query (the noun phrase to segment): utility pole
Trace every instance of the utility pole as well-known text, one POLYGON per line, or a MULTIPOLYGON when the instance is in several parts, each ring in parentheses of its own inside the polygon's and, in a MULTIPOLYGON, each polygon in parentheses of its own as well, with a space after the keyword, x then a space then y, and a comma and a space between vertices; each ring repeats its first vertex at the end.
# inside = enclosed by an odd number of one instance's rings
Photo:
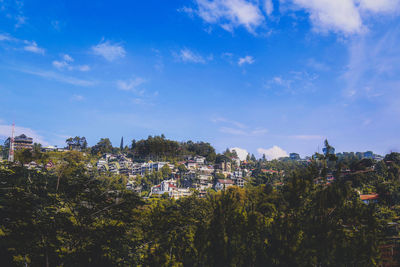
POLYGON ((13 123, 12 126, 12 134, 10 140, 9 154, 8 159, 9 162, 14 162, 14 141, 15 127, 15 123, 13 123))

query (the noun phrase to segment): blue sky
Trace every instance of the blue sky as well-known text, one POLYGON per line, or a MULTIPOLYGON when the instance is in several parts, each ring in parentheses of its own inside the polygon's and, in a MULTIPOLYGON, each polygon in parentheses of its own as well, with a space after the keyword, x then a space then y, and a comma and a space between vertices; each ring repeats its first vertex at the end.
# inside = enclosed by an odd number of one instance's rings
POLYGON ((400 0, 259 0, 127 1, 64 1, 0 0, 0 139, 10 134, 10 124, 15 121, 17 133, 25 133, 46 145, 62 145, 69 136, 85 136, 92 146, 102 137, 108 137, 117 146, 122 135, 126 141, 164 133, 168 138, 180 140, 208 141, 220 151, 228 147, 242 148, 259 156, 265 153, 269 159, 298 151, 302 156, 314 153, 326 138, 340 151, 372 151, 383 154, 400 149, 399 131, 400 127, 400 37, 400 0))

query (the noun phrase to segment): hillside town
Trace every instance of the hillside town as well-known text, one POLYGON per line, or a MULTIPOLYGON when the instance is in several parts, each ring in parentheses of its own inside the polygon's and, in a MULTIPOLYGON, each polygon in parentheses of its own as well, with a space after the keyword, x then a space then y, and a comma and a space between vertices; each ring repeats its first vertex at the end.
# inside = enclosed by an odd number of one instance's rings
MULTIPOLYGON (((90 160, 86 164, 86 168, 92 172, 123 177, 126 181, 126 188, 135 192, 146 198, 168 196, 166 197, 177 199, 195 194, 199 197, 205 197, 209 190, 219 191, 224 190, 232 186, 243 188, 249 181, 253 181, 256 176, 262 175, 269 178, 274 186, 284 185, 285 169, 277 167, 268 168, 265 158, 257 160, 252 156, 248 155, 246 160, 241 160, 234 149, 218 162, 209 162, 205 156, 198 155, 186 156, 177 161, 158 161, 137 159, 123 149, 123 139, 121 139, 121 149, 116 153, 97 153, 90 156, 90 160), (146 177, 152 177, 150 182, 144 182, 146 177)), ((22 134, 15 137, 10 137, 4 142, 3 151, 3 158, 13 162, 15 155, 23 151, 30 151, 38 150, 42 153, 48 154, 47 162, 39 162, 34 160, 24 163, 24 166, 30 169, 45 169, 50 171, 57 166, 57 155, 71 151, 77 151, 84 154, 88 154, 86 138, 77 137, 66 140, 67 147, 47 146, 43 147, 33 142, 33 138, 22 134)), ((353 153, 336 153, 333 147, 323 149, 324 155, 334 155, 338 158, 353 157, 360 159, 369 159, 378 162, 384 158, 370 151, 353 153)), ((277 162, 296 162, 296 164, 306 165, 312 160, 317 160, 318 154, 309 157, 301 158, 298 153, 290 153, 288 157, 280 158, 277 162)), ((332 173, 328 173, 314 181, 318 184, 330 184, 334 179, 332 173)), ((342 175, 347 175, 352 172, 348 169, 342 171, 342 175)), ((366 198, 360 193, 361 199, 366 198)))

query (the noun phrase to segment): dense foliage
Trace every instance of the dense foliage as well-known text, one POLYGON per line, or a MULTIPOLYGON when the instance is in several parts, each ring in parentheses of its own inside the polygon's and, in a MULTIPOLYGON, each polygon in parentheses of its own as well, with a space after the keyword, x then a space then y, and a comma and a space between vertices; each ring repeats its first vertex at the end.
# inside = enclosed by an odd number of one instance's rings
POLYGON ((208 143, 202 142, 194 142, 190 141, 186 142, 179 142, 167 139, 164 135, 159 136, 150 136, 146 139, 143 139, 138 141, 132 140, 131 151, 132 156, 136 159, 147 160, 167 160, 171 161, 178 160, 183 160, 189 156, 193 156, 197 155, 206 157, 208 162, 214 162, 216 157, 216 153, 214 148, 208 143))
POLYGON ((321 173, 330 171, 326 160, 314 161, 306 167, 295 168, 285 177, 283 186, 275 187, 267 181, 263 184, 242 189, 235 187, 199 199, 196 195, 178 200, 163 198, 143 200, 134 193, 125 189, 125 182, 122 178, 101 175, 89 172, 85 166, 87 160, 83 154, 78 152, 63 153, 62 163, 48 171, 29 170, 21 166, 2 164, 0 171, 0 261, 3 266, 376 266, 381 260, 380 245, 388 241, 388 222, 394 223, 398 218, 400 199, 400 156, 396 154, 389 155, 376 165, 376 171, 369 171, 368 166, 357 166, 362 170, 347 174, 337 172, 335 181, 329 185, 317 183, 321 178, 321 173), (363 191, 376 191, 383 196, 379 204, 364 204, 355 189, 363 191))

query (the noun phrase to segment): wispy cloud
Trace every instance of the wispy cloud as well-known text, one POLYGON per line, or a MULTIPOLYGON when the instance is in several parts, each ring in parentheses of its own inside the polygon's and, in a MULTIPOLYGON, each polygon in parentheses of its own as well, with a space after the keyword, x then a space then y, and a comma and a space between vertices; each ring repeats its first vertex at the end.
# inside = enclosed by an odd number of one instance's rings
POLYGON ((38 70, 24 69, 14 69, 14 70, 33 75, 41 77, 46 79, 69 84, 77 86, 82 86, 87 87, 95 85, 97 83, 94 81, 86 80, 64 75, 51 71, 38 70))
POLYGON ((13 21, 14 22, 14 26, 15 28, 19 28, 25 24, 26 24, 28 19, 24 14, 23 9, 24 5, 24 1, 20 0, 7 1, 1 0, 0 3, 0 12, 1 10, 4 15, 5 13, 5 17, 13 21))
POLYGON ((264 6, 266 14, 269 16, 273 13, 274 9, 273 1, 271 0, 265 0, 265 6, 264 6))
POLYGON ((46 51, 42 48, 38 47, 37 43, 35 41, 29 42, 30 41, 25 41, 26 46, 25 44, 24 49, 26 51, 27 51, 39 54, 42 54, 42 56, 45 52, 46 51))
POLYGON ((397 45, 400 38, 400 30, 396 28, 388 30, 381 35, 370 34, 361 38, 357 38, 353 39, 349 46, 349 61, 341 78, 345 81, 346 86, 343 92, 343 96, 354 98, 359 97, 374 98, 386 95, 386 100, 390 102, 398 96, 397 91, 400 81, 399 77, 400 73, 399 69, 400 49, 397 45))
MULTIPOLYGON (((195 8, 190 8, 180 9, 190 15, 196 14, 208 24, 216 24, 218 25, 227 31, 231 32, 236 28, 241 26, 246 28, 249 32, 254 33, 256 28, 263 24, 265 18, 261 10, 262 6, 253 1, 241 0, 195 0, 196 5, 195 8)), ((267 9, 270 10, 271 6, 267 9)))
POLYGON ((230 120, 223 117, 216 117, 211 119, 211 121, 214 123, 222 123, 231 124, 235 126, 236 127, 243 129, 247 128, 247 126, 242 123, 238 122, 234 120, 230 120))
POLYGON ((267 19, 271 16, 275 9, 281 11, 281 15, 289 11, 297 12, 298 10, 302 10, 306 11, 315 31, 324 33, 329 32, 334 32, 343 35, 349 35, 365 33, 368 29, 365 23, 372 17, 379 15, 394 14, 398 14, 400 10, 400 1, 396 0, 294 0, 279 0, 279 8, 275 8, 274 1, 270 0, 257 1, 247 0, 194 0, 194 7, 184 7, 177 10, 183 12, 192 17, 196 15, 209 25, 217 25, 229 32, 233 32, 236 27, 245 27, 249 32, 254 34, 258 28, 265 27, 267 19))
POLYGON ((364 23, 371 15, 375 15, 389 13, 397 13, 400 8, 400 2, 396 0, 338 0, 334 1, 328 0, 294 0, 290 1, 286 1, 289 5, 293 4, 297 8, 305 9, 309 14, 310 19, 316 32, 326 32, 330 31, 347 35, 356 34, 366 32, 367 28, 364 23))
POLYGON ((137 88, 146 82, 146 80, 145 79, 138 77, 135 78, 126 80, 119 80, 115 83, 117 83, 117 87, 121 90, 128 91, 132 91, 140 95, 143 95, 144 91, 145 90, 140 90, 137 88))
POLYGON ((185 62, 188 63, 198 63, 205 64, 209 59, 210 61, 211 57, 205 58, 201 55, 187 48, 183 48, 185 49, 181 49, 178 53, 175 53, 173 54, 175 58, 179 61, 185 62))
POLYGON ((1 34, 0 35, 0 41, 7 42, 9 42, 16 46, 17 48, 22 50, 38 54, 45 54, 45 49, 38 46, 36 42, 34 41, 22 40, 14 37, 7 33, 3 33, 1 34))
MULTIPOLYGON (((283 92, 294 94, 309 91, 314 89, 314 82, 318 77, 318 75, 304 71, 292 71, 284 76, 277 76, 273 77, 266 82, 264 87, 267 89, 281 88, 284 89, 283 92)), ((282 92, 281 90, 277 92, 282 92)))
POLYGON ((211 119, 212 122, 221 126, 218 129, 219 132, 233 135, 254 136, 260 136, 264 135, 268 133, 268 130, 264 128, 255 128, 249 127, 246 125, 242 123, 232 120, 227 119, 222 117, 218 117, 211 119))
POLYGON ((320 140, 324 139, 324 137, 320 135, 293 135, 295 136, 291 136, 291 138, 299 140, 309 141, 316 140, 320 140))
POLYGON ((222 134, 223 133, 234 135, 247 135, 247 132, 244 130, 236 128, 227 127, 223 126, 224 127, 220 127, 219 130, 222 134))
POLYGON ((247 56, 239 58, 238 63, 239 66, 241 66, 245 64, 253 64, 255 61, 253 57, 251 56, 247 56))
POLYGON ((60 60, 54 60, 52 63, 52 65, 56 68, 60 70, 62 70, 66 69, 72 71, 72 70, 76 70, 80 71, 85 72, 90 70, 90 67, 87 65, 75 65, 77 66, 72 65, 72 62, 74 62, 74 60, 70 55, 66 54, 63 54, 60 60))
POLYGON ((318 61, 313 58, 310 58, 307 62, 307 66, 315 70, 320 71, 329 71, 330 69, 330 67, 326 64, 318 61))
POLYGON ((75 94, 73 96, 72 94, 71 100, 79 102, 83 101, 85 99, 84 96, 75 94))
POLYGON ((125 57, 126 53, 125 49, 124 48, 121 44, 117 43, 111 43, 110 41, 106 41, 102 40, 98 45, 92 46, 92 52, 96 55, 102 56, 104 58, 108 61, 113 61, 117 59, 125 57))
POLYGON ((264 135, 268 133, 270 131, 267 129, 261 128, 257 128, 253 130, 250 132, 252 135, 264 135))
POLYGON ((18 40, 7 33, 3 33, 5 34, 0 34, 0 41, 16 41, 18 40))

